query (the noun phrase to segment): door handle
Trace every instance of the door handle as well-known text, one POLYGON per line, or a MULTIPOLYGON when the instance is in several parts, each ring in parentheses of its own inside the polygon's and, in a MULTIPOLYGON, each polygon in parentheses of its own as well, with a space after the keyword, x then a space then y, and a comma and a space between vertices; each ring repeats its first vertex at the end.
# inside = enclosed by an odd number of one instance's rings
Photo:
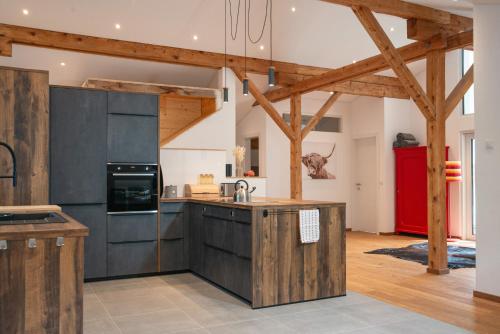
POLYGON ((359 187, 359 186, 363 185, 360 183, 356 183, 355 185, 359 187))

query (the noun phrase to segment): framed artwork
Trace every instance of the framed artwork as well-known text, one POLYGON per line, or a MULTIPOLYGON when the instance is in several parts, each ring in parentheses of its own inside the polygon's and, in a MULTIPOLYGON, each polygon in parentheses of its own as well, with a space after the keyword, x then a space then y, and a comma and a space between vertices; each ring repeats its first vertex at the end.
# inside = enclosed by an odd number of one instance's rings
POLYGON ((302 149, 302 174, 304 179, 317 179, 332 180, 336 179, 336 159, 337 161, 336 152, 336 143, 308 142, 303 142, 302 149))

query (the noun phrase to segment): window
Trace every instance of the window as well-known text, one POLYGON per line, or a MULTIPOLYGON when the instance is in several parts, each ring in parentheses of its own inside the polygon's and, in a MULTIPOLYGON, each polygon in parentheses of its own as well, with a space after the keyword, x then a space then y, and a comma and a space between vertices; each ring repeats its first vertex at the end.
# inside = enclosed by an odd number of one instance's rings
MULTIPOLYGON (((469 115, 474 114, 474 85, 472 85, 468 92, 464 96, 462 103, 463 107, 463 115, 469 115)), ((474 52, 469 50, 462 50, 462 75, 464 75, 474 62, 474 52)))
MULTIPOLYGON (((311 131, 330 132, 341 133, 341 117, 323 117, 318 123, 311 131)), ((302 115, 302 128, 304 128, 308 123, 313 116, 306 115, 302 115)), ((283 118, 286 123, 290 124, 290 114, 288 113, 283 114, 283 118)))

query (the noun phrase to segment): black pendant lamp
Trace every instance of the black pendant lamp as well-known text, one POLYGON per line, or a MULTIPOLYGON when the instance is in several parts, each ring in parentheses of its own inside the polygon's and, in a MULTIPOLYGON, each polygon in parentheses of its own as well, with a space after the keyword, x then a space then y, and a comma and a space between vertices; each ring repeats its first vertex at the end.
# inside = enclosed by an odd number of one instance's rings
POLYGON ((227 87, 227 0, 224 0, 225 4, 225 21, 224 19, 225 24, 224 35, 224 64, 225 62, 224 71, 224 79, 223 98, 223 102, 225 103, 229 102, 229 91, 227 87))
POLYGON ((244 39, 244 74, 245 74, 244 78, 242 82, 243 86, 243 95, 248 97, 249 93, 249 82, 247 76, 247 0, 245 0, 244 4, 245 6, 244 17, 245 15, 244 26, 245 24, 244 39))
POLYGON ((270 66, 268 70, 268 84, 270 87, 274 87, 276 83, 275 72, 275 68, 273 65, 273 52, 272 54, 273 48, 273 37, 272 12, 272 0, 270 0, 270 15, 269 19, 270 27, 270 66))

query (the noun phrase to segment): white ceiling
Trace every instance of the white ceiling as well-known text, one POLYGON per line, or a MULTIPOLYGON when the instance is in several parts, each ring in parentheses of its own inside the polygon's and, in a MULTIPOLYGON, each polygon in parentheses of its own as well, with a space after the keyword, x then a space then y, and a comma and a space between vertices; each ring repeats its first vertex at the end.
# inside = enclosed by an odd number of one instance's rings
MULTIPOLYGON (((218 0, 47 0, 0 0, 0 22, 60 31, 217 52, 224 52, 224 0, 218 0), (22 15, 23 8, 29 9, 29 15, 22 15), (115 29, 116 22, 122 26, 120 30, 115 29), (198 40, 192 40, 196 33, 198 40)), ((274 59, 310 65, 334 68, 348 64, 355 60, 377 55, 378 51, 351 11, 346 7, 329 4, 321 1, 301 0, 274 0, 273 8, 274 59), (296 8, 295 12, 290 11, 292 7, 296 8)), ((51 84, 79 85, 87 78, 92 77, 198 86, 207 86, 215 72, 208 69, 122 59, 15 45, 12 58, 0 57, 0 65, 49 70, 51 84), (66 66, 59 66, 64 61, 66 66)), ((406 21, 391 16, 377 15, 381 24, 397 47, 410 43, 406 38, 406 21)), ((471 5, 464 0, 420 0, 412 1, 471 15, 471 5)), ((250 33, 254 39, 260 31, 265 9, 266 0, 253 0, 250 21, 250 33)), ((269 58, 269 34, 267 27, 262 41, 256 45, 248 45, 248 56, 269 58), (260 45, 264 45, 264 50, 260 50, 260 45)), ((228 53, 244 55, 243 23, 241 22, 236 41, 228 40, 228 53)), ((240 95, 238 102, 241 107, 244 101, 240 95)), ((322 93, 314 93, 318 98, 324 98, 322 93)), ((232 0, 235 7, 238 0, 232 0)), ((416 65, 415 70, 420 71, 420 67, 416 65)), ((241 21, 245 16, 241 13, 241 21)))

